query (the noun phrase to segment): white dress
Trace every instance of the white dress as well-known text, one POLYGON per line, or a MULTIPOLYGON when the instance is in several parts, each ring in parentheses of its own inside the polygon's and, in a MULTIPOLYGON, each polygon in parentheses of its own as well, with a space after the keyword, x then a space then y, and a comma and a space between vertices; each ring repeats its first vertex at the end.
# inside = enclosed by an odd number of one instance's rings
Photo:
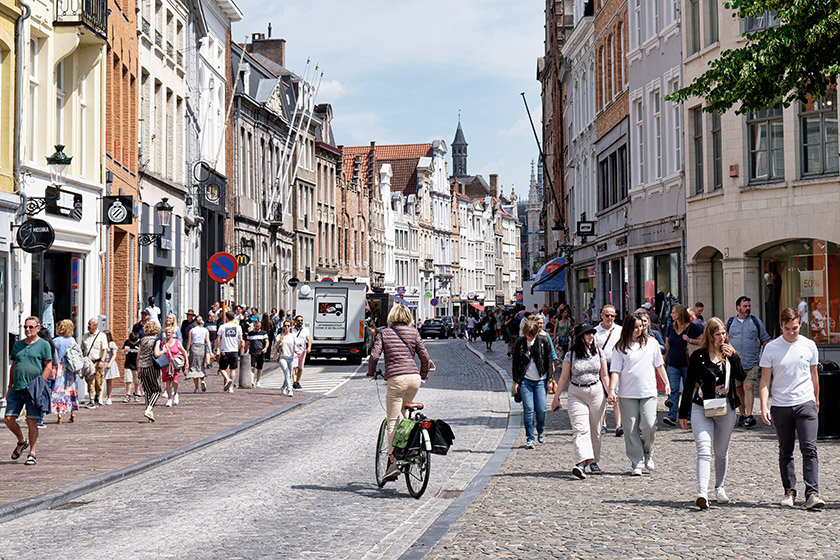
MULTIPOLYGON (((119 368, 115 359, 113 365, 105 370, 105 380, 119 378, 120 376, 119 368)), ((117 345, 113 342, 111 342, 106 355, 105 361, 106 365, 110 362, 118 350, 117 345)))

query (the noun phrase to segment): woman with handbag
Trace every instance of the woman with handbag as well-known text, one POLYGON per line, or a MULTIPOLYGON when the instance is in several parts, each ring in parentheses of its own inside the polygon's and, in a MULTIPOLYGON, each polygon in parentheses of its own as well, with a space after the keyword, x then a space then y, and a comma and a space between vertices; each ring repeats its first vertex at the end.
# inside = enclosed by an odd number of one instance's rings
POLYGON ((573 432, 573 442, 575 457, 575 465, 572 470, 572 474, 581 480, 586 478, 585 470, 588 465, 591 474, 603 474, 598 464, 600 458, 601 440, 601 419, 606 408, 606 392, 609 388, 609 377, 606 357, 594 341, 595 327, 585 323, 577 327, 573 345, 563 359, 562 370, 551 409, 555 410, 560 407, 559 396, 569 382, 567 408, 573 432))
MULTIPOLYGON (((52 412, 56 414, 58 424, 63 423, 63 415, 70 412, 70 423, 76 422, 76 413, 79 409, 77 382, 75 373, 65 366, 65 356, 69 348, 77 343, 73 337, 74 325, 68 318, 59 322, 56 328, 56 336, 53 340, 57 360, 54 362, 55 380, 51 393, 52 412)), ((81 356, 81 351, 77 350, 81 356)))
POLYGON ((404 404, 413 400, 423 380, 427 379, 431 366, 428 352, 417 329, 413 327, 413 318, 407 306, 401 303, 395 303, 388 315, 388 328, 378 329, 369 358, 367 376, 375 377, 377 363, 381 355, 385 355, 385 379, 387 383, 386 401, 387 425, 389 446, 391 450, 389 467, 384 476, 385 481, 393 481, 399 477, 400 471, 393 453, 392 443, 396 429, 402 417, 404 404), (415 355, 420 358, 419 370, 415 361, 415 355))
POLYGON ((153 409, 161 393, 160 378, 160 368, 157 364, 155 356, 155 349, 157 345, 157 337, 160 332, 160 325, 156 322, 150 320, 144 328, 145 336, 140 340, 137 360, 138 376, 143 388, 146 406, 144 416, 151 422, 155 421, 153 409))
POLYGON ((178 388, 179 380, 179 375, 188 365, 186 352, 180 341, 175 338, 175 332, 177 329, 174 325, 166 326, 164 331, 165 337, 164 341, 158 340, 155 347, 155 357, 160 359, 166 356, 169 362, 168 366, 161 366, 162 379, 164 383, 164 390, 168 397, 168 399, 165 406, 169 407, 179 404, 178 388))
POLYGON ((527 318, 523 327, 523 336, 519 338, 514 348, 512 363, 513 393, 520 395, 523 408, 523 417, 526 434, 526 449, 534 449, 534 432, 536 426, 537 440, 542 444, 545 440, 546 395, 549 383, 553 381, 553 365, 551 343, 547 336, 540 336, 541 326, 535 318, 527 318))
POLYGON ((678 398, 682 384, 684 388, 683 392, 691 392, 685 380, 687 375, 688 364, 689 344, 695 344, 702 335, 702 329, 692 322, 687 307, 683 305, 675 305, 671 310, 670 315, 673 324, 667 329, 665 362, 671 390, 668 397, 672 404, 669 409, 667 415, 663 420, 666 425, 675 426, 677 421, 678 398))
POLYGON ((729 499, 724 489, 728 460, 728 449, 731 435, 737 421, 736 412, 740 404, 735 381, 743 381, 746 375, 738 355, 729 343, 726 328, 722 320, 713 317, 706 324, 699 348, 690 356, 685 387, 679 405, 679 419, 681 428, 688 430, 689 409, 691 408, 691 428, 693 432, 697 451, 696 471, 698 488, 695 504, 702 509, 708 508, 708 488, 712 450, 715 457, 715 490, 717 503, 727 503, 729 499))

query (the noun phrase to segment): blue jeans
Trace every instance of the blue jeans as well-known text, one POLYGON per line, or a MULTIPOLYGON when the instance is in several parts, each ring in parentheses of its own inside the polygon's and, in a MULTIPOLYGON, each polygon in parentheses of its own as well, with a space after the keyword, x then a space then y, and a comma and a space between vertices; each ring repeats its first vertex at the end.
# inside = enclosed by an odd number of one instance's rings
POLYGON ((536 430, 538 434, 543 434, 545 429, 546 407, 546 386, 547 380, 534 381, 527 379, 523 379, 519 387, 519 391, 522 401, 524 421, 525 425, 526 437, 527 441, 534 441, 535 437, 534 432, 534 421, 536 412, 536 430))
MULTIPOLYGON (((679 404, 678 399, 681 387, 687 375, 688 367, 686 366, 678 367, 669 365, 667 368, 667 373, 671 391, 669 397, 673 403, 671 407, 669 408, 667 416, 672 419, 677 420, 679 404)), ((690 412, 689 412, 688 418, 692 417, 690 412)))
POLYGON ((292 358, 288 358, 280 357, 279 362, 282 371, 284 375, 284 383, 283 388, 291 391, 293 387, 292 372, 292 358))

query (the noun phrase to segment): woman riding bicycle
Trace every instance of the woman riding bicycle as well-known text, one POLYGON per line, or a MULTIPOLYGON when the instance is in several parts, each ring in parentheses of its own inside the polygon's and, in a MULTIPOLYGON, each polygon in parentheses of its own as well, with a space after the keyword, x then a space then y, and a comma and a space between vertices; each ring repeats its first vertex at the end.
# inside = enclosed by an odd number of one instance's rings
POLYGON ((407 306, 398 302, 391 309, 388 316, 389 328, 381 329, 377 332, 368 362, 368 377, 375 377, 378 360, 384 351, 385 367, 385 378, 387 383, 386 404, 388 439, 390 454, 389 466, 385 476, 386 481, 396 480, 399 476, 400 472, 393 454, 392 441, 403 410, 404 404, 413 400, 420 386, 421 379, 427 379, 430 365, 429 355, 417 329, 413 327, 413 318, 407 306), (420 359, 419 372, 414 358, 416 354, 420 359))

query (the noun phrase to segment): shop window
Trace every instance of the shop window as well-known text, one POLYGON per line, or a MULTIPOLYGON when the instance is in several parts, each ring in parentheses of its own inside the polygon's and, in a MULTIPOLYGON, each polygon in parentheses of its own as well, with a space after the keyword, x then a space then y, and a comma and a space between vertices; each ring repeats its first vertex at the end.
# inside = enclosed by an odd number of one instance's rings
POLYGON ((670 294, 678 301, 680 296, 679 282, 680 274, 680 252, 669 252, 660 254, 637 257, 637 284, 638 288, 637 301, 639 305, 648 302, 654 303, 658 292, 662 292, 661 298, 670 294))
POLYGON ((836 88, 817 100, 809 98, 808 103, 801 103, 799 108, 801 139, 801 160, 803 176, 827 174, 836 174, 838 170, 838 116, 836 104, 837 98, 836 88))
POLYGON ((840 344, 840 273, 840 245, 819 239, 798 239, 774 246, 761 253, 761 302, 753 304, 753 313, 761 315, 771 336, 780 335, 779 312, 786 307, 798 308, 802 317, 801 333, 819 344, 840 344))
POLYGON ((748 115, 747 122, 749 133, 749 143, 750 157, 749 162, 750 180, 757 182, 780 180, 784 178, 784 133, 782 117, 782 107, 770 109, 765 109, 748 115))

